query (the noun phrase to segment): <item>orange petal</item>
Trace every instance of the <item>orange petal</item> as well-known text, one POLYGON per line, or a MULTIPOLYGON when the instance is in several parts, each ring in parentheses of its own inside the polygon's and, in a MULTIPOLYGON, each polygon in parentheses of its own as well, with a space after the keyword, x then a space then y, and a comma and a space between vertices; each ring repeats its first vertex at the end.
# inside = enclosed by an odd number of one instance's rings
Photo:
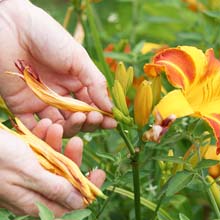
POLYGON ((144 70, 147 75, 149 74, 153 76, 154 75, 159 71, 163 71, 164 70, 166 74, 168 79, 173 86, 184 89, 186 87, 191 83, 192 83, 195 77, 195 65, 192 59, 187 53, 183 51, 179 48, 169 48, 171 49, 166 49, 162 51, 155 55, 153 59, 151 64, 147 64, 144 66, 144 70))
POLYGON ((210 114, 210 117, 205 116, 201 117, 205 119, 212 129, 215 137, 216 138, 217 150, 216 149, 217 154, 220 154, 220 114, 216 114, 214 112, 211 116, 210 114))

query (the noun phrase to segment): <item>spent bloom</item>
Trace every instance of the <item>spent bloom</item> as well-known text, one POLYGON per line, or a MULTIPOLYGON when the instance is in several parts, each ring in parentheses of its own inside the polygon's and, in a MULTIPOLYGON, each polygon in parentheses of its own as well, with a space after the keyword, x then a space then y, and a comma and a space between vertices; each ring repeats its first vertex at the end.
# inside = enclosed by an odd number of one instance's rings
POLYGON ((99 188, 98 188, 83 175, 80 170, 78 166, 71 160, 62 154, 56 151, 45 142, 36 136, 28 130, 18 118, 15 118, 14 126, 16 129, 16 131, 10 129, 1 123, 0 124, 0 128, 9 132, 21 139, 32 149, 39 162, 44 168, 50 172, 65 178, 82 194, 85 205, 92 203, 93 199, 94 201, 97 195, 103 198, 107 198, 106 197, 99 188))

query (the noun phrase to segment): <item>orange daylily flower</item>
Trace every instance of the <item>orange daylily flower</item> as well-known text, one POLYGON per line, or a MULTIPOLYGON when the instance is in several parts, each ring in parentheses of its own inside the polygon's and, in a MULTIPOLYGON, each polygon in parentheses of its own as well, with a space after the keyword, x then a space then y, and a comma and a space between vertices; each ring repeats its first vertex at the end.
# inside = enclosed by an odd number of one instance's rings
POLYGON ((200 50, 194 47, 186 46, 178 46, 180 47, 166 49, 156 54, 153 58, 151 63, 144 66, 144 70, 147 75, 154 77, 164 71, 169 81, 176 89, 165 95, 154 109, 154 114, 159 113, 163 119, 168 117, 173 114, 177 117, 181 117, 190 115, 195 117, 199 117, 205 120, 213 130, 217 143, 217 153, 220 153, 220 79, 220 61, 215 58, 213 49, 209 49, 204 53, 200 50))

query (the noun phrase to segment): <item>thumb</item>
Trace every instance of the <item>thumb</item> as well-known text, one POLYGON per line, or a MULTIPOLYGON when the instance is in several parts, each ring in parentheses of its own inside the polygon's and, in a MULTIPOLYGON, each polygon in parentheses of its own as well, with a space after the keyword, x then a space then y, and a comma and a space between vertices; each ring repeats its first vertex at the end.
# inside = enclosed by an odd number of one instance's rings
POLYGON ((71 74, 81 82, 79 83, 72 84, 65 82, 69 88, 68 89, 73 92, 78 90, 83 87, 87 87, 89 95, 93 103, 103 110, 107 111, 111 111, 112 105, 108 97, 106 86, 106 81, 104 77, 90 58, 88 54, 82 46, 74 40, 74 38, 57 22, 44 11, 32 5, 30 8, 31 23, 25 31, 27 32, 29 42, 27 44, 31 53, 34 57, 39 62, 44 65, 51 68, 51 70, 60 74, 71 74), (48 32, 45 35, 45 30, 48 32))
POLYGON ((23 186, 36 192, 37 192, 46 198, 59 204, 69 209, 80 209, 84 207, 84 202, 82 197, 80 193, 64 178, 60 176, 55 175, 43 169, 42 170, 35 172, 31 172, 31 176, 28 181, 24 181, 23 186))

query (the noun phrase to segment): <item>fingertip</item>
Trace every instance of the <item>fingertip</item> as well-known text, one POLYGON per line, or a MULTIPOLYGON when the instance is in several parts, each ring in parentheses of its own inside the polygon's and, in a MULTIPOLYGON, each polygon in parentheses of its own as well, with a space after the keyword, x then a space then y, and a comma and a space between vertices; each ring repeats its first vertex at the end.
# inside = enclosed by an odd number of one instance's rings
POLYGON ((81 138, 77 137, 74 137, 70 139, 66 146, 64 154, 72 160, 79 166, 81 165, 82 160, 83 146, 83 142, 81 138))
POLYGON ((51 124, 47 131, 46 137, 45 139, 48 144, 53 147, 56 151, 60 152, 61 150, 62 144, 63 128, 60 124, 51 124))
POLYGON ((50 119, 46 118, 45 119, 41 119, 34 127, 32 130, 33 133, 37 136, 42 139, 44 139, 46 135, 48 127, 52 124, 52 121, 50 119))
POLYGON ((106 178, 106 175, 104 171, 100 169, 96 169, 96 170, 90 172, 90 175, 89 173, 88 179, 92 182, 98 187, 100 188, 103 184, 106 178))
POLYGON ((88 113, 87 118, 87 123, 95 125, 96 124, 100 124, 103 120, 103 115, 101 113, 94 111, 92 111, 88 113))
POLYGON ((82 127, 86 120, 86 115, 84 113, 80 112, 75 112, 77 113, 73 113, 66 121, 64 125, 64 133, 65 137, 71 137, 75 134, 80 131, 81 127, 82 127))
POLYGON ((105 117, 101 125, 103 127, 101 128, 108 129, 112 129, 117 127, 117 121, 114 119, 109 117, 105 117))

